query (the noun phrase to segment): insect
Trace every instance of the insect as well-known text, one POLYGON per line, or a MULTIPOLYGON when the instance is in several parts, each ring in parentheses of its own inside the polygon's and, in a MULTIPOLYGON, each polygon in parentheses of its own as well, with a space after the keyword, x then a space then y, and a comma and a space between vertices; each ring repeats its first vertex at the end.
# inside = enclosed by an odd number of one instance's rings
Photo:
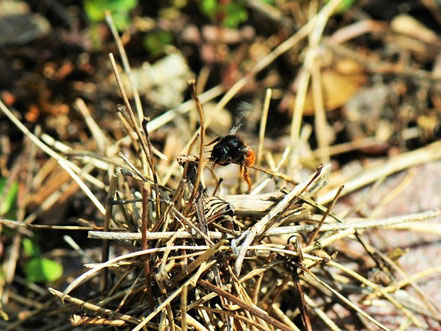
POLYGON ((248 183, 248 192, 251 192, 251 179, 247 168, 253 166, 255 161, 255 153, 240 137, 234 134, 243 123, 242 120, 232 128, 229 135, 217 138, 208 144, 209 145, 215 144, 211 152, 210 159, 214 163, 213 167, 217 164, 223 166, 228 165, 232 163, 240 165, 240 176, 248 183))

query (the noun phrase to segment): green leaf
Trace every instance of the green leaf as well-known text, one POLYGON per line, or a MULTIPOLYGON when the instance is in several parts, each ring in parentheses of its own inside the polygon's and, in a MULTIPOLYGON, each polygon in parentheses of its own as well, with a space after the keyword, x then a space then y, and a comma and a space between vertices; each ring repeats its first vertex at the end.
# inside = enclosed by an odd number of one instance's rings
POLYGON ((105 20, 105 11, 109 10, 112 15, 115 24, 118 30, 122 30, 130 24, 130 18, 129 13, 133 8, 137 6, 139 0, 83 0, 84 9, 88 18, 92 22, 101 22, 105 20))
POLYGON ((24 253, 26 257, 35 257, 40 255, 41 254, 39 246, 32 240, 28 238, 23 238, 22 242, 23 252, 24 253))
POLYGON ((237 28, 240 23, 245 22, 248 18, 248 13, 244 6, 242 4, 235 2, 230 2, 226 7, 226 16, 223 22, 222 22, 224 26, 232 28, 237 28))
POLYGON ((173 36, 171 32, 163 30, 159 30, 155 31, 152 31, 148 33, 144 39, 144 46, 149 53, 153 55, 155 55, 159 54, 164 51, 165 47, 172 44, 173 40, 173 36))
POLYGON ((4 192, 7 183, 7 179, 5 178, 0 178, 0 197, 4 197, 0 201, 0 215, 4 215, 11 211, 14 208, 18 192, 19 187, 17 182, 13 182, 10 186, 8 191, 4 192))
POLYGON ((200 4, 201 12, 207 16, 211 18, 215 18, 214 17, 218 11, 218 0, 202 0, 200 4))
POLYGON ((26 278, 29 282, 51 282, 56 280, 60 278, 63 274, 63 270, 62 265, 51 259, 36 257, 26 263, 24 270, 26 278))

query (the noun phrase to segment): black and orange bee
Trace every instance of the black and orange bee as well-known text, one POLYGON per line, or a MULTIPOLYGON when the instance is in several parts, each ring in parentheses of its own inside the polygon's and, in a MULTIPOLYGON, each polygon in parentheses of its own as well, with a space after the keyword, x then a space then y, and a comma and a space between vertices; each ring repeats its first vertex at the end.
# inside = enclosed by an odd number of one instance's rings
POLYGON ((240 137, 234 134, 243 123, 239 123, 234 126, 229 135, 217 138, 208 144, 209 145, 215 144, 211 151, 210 160, 214 163, 213 167, 217 164, 223 166, 228 165, 232 163, 240 165, 240 176, 248 183, 248 192, 250 192, 252 184, 250 176, 247 168, 253 166, 255 162, 255 153, 240 137))

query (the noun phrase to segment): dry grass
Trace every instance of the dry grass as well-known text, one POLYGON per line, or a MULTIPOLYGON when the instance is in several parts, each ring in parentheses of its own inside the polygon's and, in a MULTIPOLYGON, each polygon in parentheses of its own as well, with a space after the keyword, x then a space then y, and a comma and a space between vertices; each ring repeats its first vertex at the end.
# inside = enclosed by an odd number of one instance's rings
MULTIPOLYGON (((27 302, 26 315, 6 327, 11 330, 41 314, 70 321, 75 326, 112 326, 140 330, 144 328, 178 330, 265 330, 328 329, 337 330, 357 327, 388 329, 384 323, 367 308, 371 305, 394 307, 404 329, 408 324, 425 329, 428 319, 441 323, 441 315, 419 287, 417 281, 440 272, 440 268, 433 268, 412 276, 406 274, 394 261, 375 249, 363 234, 374 228, 424 231, 424 220, 439 216, 440 209, 382 219, 370 218, 355 220, 347 217, 357 206, 338 215, 332 211, 339 198, 369 184, 379 182, 399 171, 441 158, 441 146, 439 142, 396 157, 343 179, 332 174, 330 164, 324 163, 297 184, 299 160, 329 160, 333 150, 322 135, 318 137, 320 149, 301 159, 298 153, 302 143, 300 128, 304 99, 297 97, 291 133, 291 146, 273 169, 262 168, 265 125, 261 126, 258 149, 258 164, 253 175, 258 179, 250 194, 208 194, 222 183, 206 178, 205 132, 209 124, 204 119, 203 103, 218 95, 220 91, 198 98, 194 81, 190 83, 194 101, 151 121, 143 117, 138 100, 135 113, 124 89, 114 57, 109 55, 125 106, 118 108, 122 126, 126 129, 132 148, 124 148, 106 138, 106 133, 96 124, 82 101, 76 103, 97 142, 102 154, 76 155, 83 167, 65 159, 74 152, 63 150, 54 142, 50 146, 28 130, 1 101, 1 111, 40 148, 56 160, 71 176, 103 216, 103 227, 99 228, 89 222, 86 226, 40 226, 48 229, 87 230, 90 238, 102 241, 101 262, 85 264, 89 270, 68 281, 68 286, 63 292, 50 287, 49 292, 63 302, 54 310, 55 300, 27 302), (158 159, 165 157, 151 145, 149 131, 158 130, 176 115, 197 108, 200 124, 179 160, 166 160, 166 166, 158 167, 158 159), (382 278, 369 278, 365 268, 346 246, 335 243, 359 241, 365 251, 362 259, 372 261, 382 278), (271 183, 278 189, 273 192, 258 194, 271 183), (107 193, 104 205, 95 195, 99 190, 107 193), (95 178, 88 173, 97 167, 101 170, 95 178)), ((306 62, 313 61, 313 49, 318 45, 324 25, 339 2, 331 0, 306 26, 280 46, 251 71, 254 75, 301 39, 313 34, 306 62)), ((306 70, 300 83, 305 93, 310 79, 315 87, 314 97, 321 99, 315 79, 319 79, 317 69, 311 75, 306 70)), ((217 107, 222 108, 248 80, 248 75, 224 95, 217 107)), ((19 223, 1 219, 3 225, 28 230, 40 227, 32 224, 34 217, 19 223)), ((327 124, 322 107, 318 107, 317 131, 322 133, 327 124)), ((123 48, 119 47, 123 59, 125 74, 130 78, 130 69, 123 48)), ((261 123, 266 123, 270 94, 269 90, 261 123)))

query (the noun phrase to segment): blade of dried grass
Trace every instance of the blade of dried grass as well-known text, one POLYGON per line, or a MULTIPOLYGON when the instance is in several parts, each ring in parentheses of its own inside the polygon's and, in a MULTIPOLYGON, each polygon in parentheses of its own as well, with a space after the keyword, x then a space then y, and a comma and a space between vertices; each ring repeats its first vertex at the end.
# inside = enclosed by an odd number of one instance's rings
MULTIPOLYGON (((164 280, 169 280, 169 277, 167 265, 170 261, 168 257, 171 251, 171 249, 165 251, 161 260, 161 262, 158 273, 164 280)), ((184 228, 180 227, 175 233, 166 243, 166 247, 172 247, 180 232, 182 232, 184 228)))
MULTIPOLYGON (((150 186, 146 183, 141 184, 142 200, 141 230, 142 237, 141 244, 142 249, 144 250, 148 249, 148 240, 146 236, 147 232, 149 228, 149 209, 148 200, 150 196, 150 186)), ((151 278, 151 273, 150 262, 148 256, 144 256, 143 259, 144 265, 145 283, 147 292, 148 300, 151 309, 155 308, 154 307, 154 301, 152 293, 151 278)))
POLYGON ((122 152, 118 152, 117 154, 129 167, 142 181, 146 182, 150 180, 150 179, 144 176, 127 158, 122 152))
POLYGON ((189 325, 193 327, 196 331, 210 331, 206 328, 200 323, 190 315, 187 314, 186 317, 189 325))
POLYGON ((83 117, 89 129, 92 134, 100 152, 106 155, 106 151, 109 146, 109 141, 102 130, 100 126, 96 123, 94 119, 91 115, 90 112, 83 99, 77 98, 74 103, 75 106, 80 113, 83 117))
MULTIPOLYGON (((243 283, 239 281, 230 265, 227 265, 228 271, 233 282, 230 282, 235 290, 237 297, 245 303, 251 306, 254 304, 252 299, 248 293, 242 285, 243 283)), ((257 318, 249 311, 245 310, 246 317, 251 320, 253 319, 263 327, 266 329, 270 329, 272 325, 265 321, 257 318)), ((228 309, 235 310, 236 307, 230 305, 224 297, 223 299, 225 300, 224 307, 228 309)), ((228 287, 229 292, 232 292, 232 288, 231 291, 228 287)))
POLYGON ((55 225, 33 224, 29 224, 21 222, 16 221, 18 220, 13 220, 7 219, 0 217, 0 223, 11 228, 15 228, 20 227, 32 229, 42 229, 61 230, 65 230, 67 231, 72 230, 79 231, 83 230, 86 231, 93 230, 97 230, 100 228, 94 227, 84 227, 80 226, 62 225, 55 225))
POLYGON ((153 179, 154 197, 156 199, 156 203, 154 206, 156 211, 156 215, 157 219, 161 219, 161 212, 160 193, 159 184, 160 186, 160 181, 158 173, 156 166, 156 162, 153 156, 153 147, 150 138, 149 132, 147 126, 149 119, 145 117, 142 121, 142 126, 146 143, 147 151, 148 149, 147 159, 153 175, 153 179))
POLYGON ((12 113, 3 103, 0 99, 0 108, 3 112, 17 127, 26 136, 38 147, 51 157, 58 161, 63 160, 75 173, 80 174, 88 181, 99 188, 104 188, 105 186, 102 182, 98 180, 94 177, 86 173, 83 173, 81 169, 73 163, 67 160, 45 144, 37 137, 28 130, 12 113))
POLYGON ((274 177, 282 179, 292 184, 297 184, 299 183, 287 175, 277 171, 272 171, 274 170, 264 168, 257 165, 256 165, 249 167, 252 169, 259 170, 257 171, 263 172, 274 177))
POLYGON ((308 24, 311 24, 311 28, 308 32, 310 39, 310 47, 307 52, 299 80, 299 87, 296 96, 290 134, 291 144, 294 148, 290 162, 290 170, 294 171, 296 165, 298 160, 298 154, 300 138, 300 130, 306 96, 311 75, 310 68, 313 68, 313 66, 316 56, 317 47, 326 24, 328 20, 341 3, 341 0, 333 0, 335 1, 330 1, 313 18, 309 20, 308 24))
POLYGON ((340 264, 333 261, 329 261, 328 265, 336 268, 346 273, 355 279, 359 281, 369 287, 374 291, 378 292, 385 298, 391 302, 394 306, 405 314, 416 326, 420 328, 422 327, 422 323, 418 320, 414 314, 407 309, 399 302, 386 292, 378 285, 370 281, 362 276, 358 273, 340 264))
POLYGON ((86 185, 82 179, 73 171, 69 164, 66 160, 60 159, 58 162, 62 168, 66 170, 72 178, 79 186, 96 207, 101 214, 105 216, 106 210, 104 206, 103 206, 92 192, 86 185))
POLYGON ((380 214, 382 209, 386 206, 392 201, 412 183, 417 171, 415 168, 411 168, 403 179, 397 185, 387 192, 385 196, 381 198, 381 199, 369 215, 371 217, 375 217, 380 214))
POLYGON ((355 214, 362 209, 368 199, 373 196, 383 182, 385 181, 386 177, 379 177, 374 183, 360 199, 354 203, 352 207, 347 209, 339 215, 340 216, 338 217, 342 219, 351 214, 355 214))
MULTIPOLYGON (((291 146, 287 146, 284 151, 280 160, 274 170, 270 170, 274 172, 270 174, 272 175, 278 173, 279 175, 279 169, 283 166, 287 159, 291 150, 291 146)), ((253 189, 249 195, 255 195, 262 191, 272 178, 268 176, 266 178, 262 180, 260 184, 259 184, 253 189)))
POLYGON ((68 287, 64 290, 62 299, 75 288, 82 283, 92 277, 98 272, 104 268, 114 265, 114 263, 128 259, 154 253, 163 252, 171 249, 174 250, 178 249, 199 250, 205 250, 209 248, 206 246, 190 246, 180 245, 180 246, 153 248, 130 253, 119 256, 98 265, 84 273, 71 282, 68 287))
POLYGON ((266 91, 263 107, 261 117, 260 119, 259 138, 257 154, 256 163, 257 166, 260 166, 263 154, 263 147, 265 136, 266 125, 268 116, 270 102, 271 100, 272 91, 269 87, 266 91))
MULTIPOLYGON (((329 152, 329 133, 332 129, 327 122, 323 96, 322 83, 321 70, 320 65, 316 56, 313 61, 312 66, 312 88, 314 105, 315 115, 315 132, 320 152, 320 155, 319 155, 321 163, 329 162, 330 157, 329 152)), ((318 39, 316 45, 311 45, 316 51, 318 46, 318 39)))
POLYGON ((292 330, 297 331, 301 331, 286 315, 277 305, 273 303, 271 306, 271 309, 279 319, 292 329, 292 330))
MULTIPOLYGON (((385 264, 387 264, 390 270, 395 270, 399 274, 405 279, 409 279, 409 283, 423 302, 426 307, 426 309, 430 311, 433 315, 437 315, 441 320, 441 318, 438 314, 436 306, 431 300, 423 291, 413 279, 393 260, 388 256, 377 249, 368 244, 368 249, 372 251, 377 255, 383 260, 385 264)), ((387 288, 383 289, 387 292, 391 292, 387 288)))
POLYGON ((401 224, 397 224, 385 227, 386 230, 404 230, 418 232, 432 235, 441 236, 441 224, 433 223, 428 223, 408 222, 410 223, 401 224))
MULTIPOLYGON (((386 177, 402 170, 436 160, 441 159, 441 142, 437 141, 422 148, 396 156, 390 159, 383 164, 372 168, 365 168, 361 173, 357 173, 352 180, 345 180, 345 188, 341 194, 343 196, 379 179, 377 178, 386 177)), ((335 188, 323 194, 318 194, 317 203, 322 204, 326 204, 332 200, 339 188, 335 188)), ((330 184, 333 184, 333 178, 330 178, 330 184)))
MULTIPOLYGON (((124 294, 124 295, 120 302, 115 310, 115 312, 119 312, 126 303, 130 295, 134 294, 135 293, 135 289, 138 284, 138 283, 141 278, 142 272, 139 272, 138 276, 136 278, 132 283, 129 288, 125 289, 119 293, 124 294)), ((127 270, 127 275, 123 275, 126 277, 130 272, 130 270, 127 270)), ((108 294, 109 296, 113 293, 112 292, 108 294)))
POLYGON ((389 331, 389 329, 388 328, 365 312, 355 304, 329 285, 316 276, 316 275, 306 268, 301 269, 305 271, 305 275, 309 276, 314 280, 319 283, 336 296, 351 308, 357 312, 363 317, 369 321, 375 324, 375 325, 383 330, 385 330, 389 331))
POLYGON ((317 315, 330 329, 330 330, 337 331, 341 331, 341 330, 326 314, 322 309, 318 308, 314 301, 308 296, 309 295, 304 294, 305 300, 306 302, 317 315))
MULTIPOLYGON (((148 123, 148 129, 150 133, 156 130, 169 122, 177 116, 177 115, 184 114, 190 111, 194 108, 195 104, 194 100, 188 100, 177 107, 170 110, 157 117, 148 123)), ((218 85, 203 93, 199 95, 199 99, 202 104, 212 100, 217 97, 224 92, 224 88, 220 85, 218 85)))
POLYGON ((441 273, 441 267, 437 266, 439 267, 434 267, 423 270, 415 274, 404 279, 400 280, 393 284, 383 289, 383 291, 388 292, 394 292, 399 289, 408 285, 411 283, 427 277, 431 277, 438 273, 441 273))

